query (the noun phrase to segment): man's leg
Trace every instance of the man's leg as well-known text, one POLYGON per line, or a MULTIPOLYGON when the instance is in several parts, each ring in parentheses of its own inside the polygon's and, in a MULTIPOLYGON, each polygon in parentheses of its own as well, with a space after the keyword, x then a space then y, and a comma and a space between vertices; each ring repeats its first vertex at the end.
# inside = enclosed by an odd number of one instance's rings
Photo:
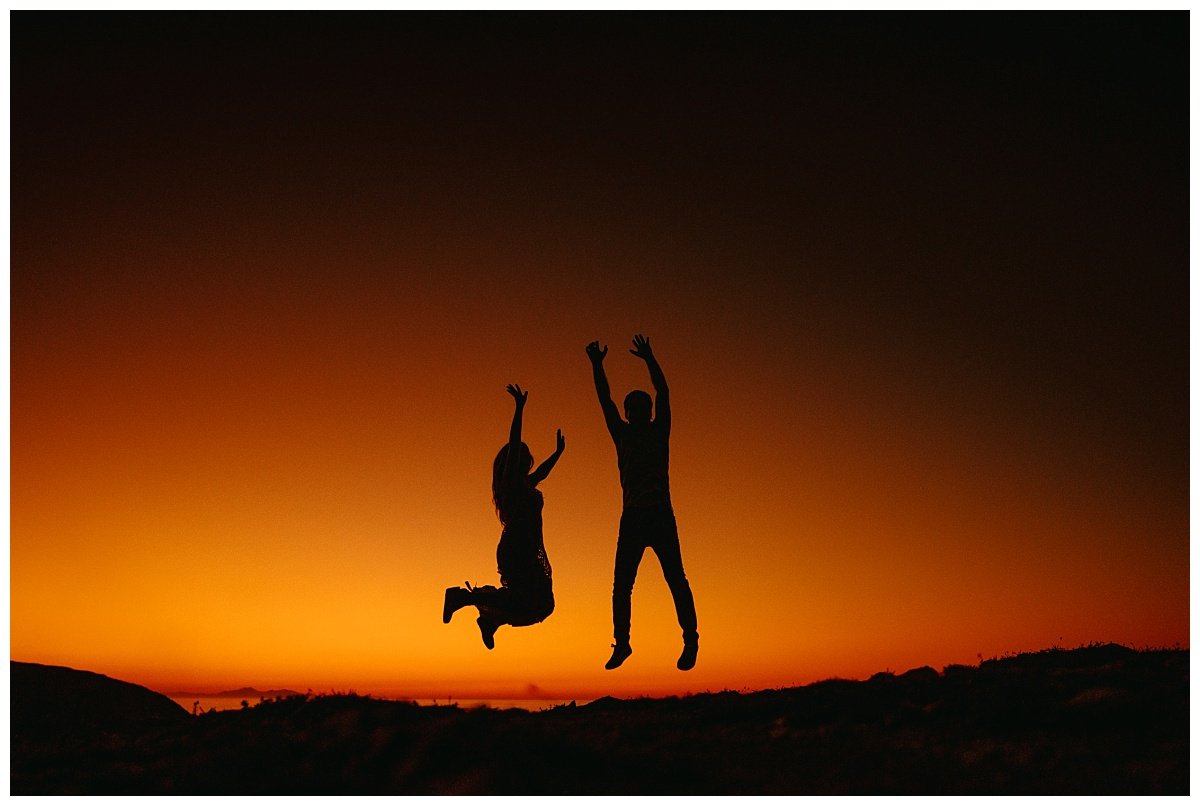
POLYGON ((638 567, 645 549, 641 531, 637 526, 636 517, 624 512, 621 520, 614 566, 614 578, 612 599, 614 634, 614 652, 606 665, 606 669, 616 669, 630 655, 631 597, 638 567))
POLYGON ((697 620, 693 596, 683 568, 676 521, 673 512, 669 509, 663 511, 657 521, 650 544, 657 555, 674 602, 678 621, 683 632, 684 652, 678 663, 679 669, 688 670, 694 665, 698 643, 697 620))

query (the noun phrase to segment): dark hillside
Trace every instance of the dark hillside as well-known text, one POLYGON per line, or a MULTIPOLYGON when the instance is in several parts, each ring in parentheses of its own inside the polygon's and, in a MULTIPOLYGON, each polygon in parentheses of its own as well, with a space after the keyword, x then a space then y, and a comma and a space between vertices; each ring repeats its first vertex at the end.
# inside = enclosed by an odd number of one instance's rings
POLYGON ((1189 653, 1185 650, 1139 651, 1108 645, 1033 653, 967 666, 878 674, 866 681, 829 680, 798 688, 743 694, 727 692, 664 699, 602 700, 539 712, 433 707, 353 696, 298 696, 264 702, 248 710, 211 713, 66 746, 49 741, 19 741, 14 721, 12 793, 319 794, 1183 794, 1189 793, 1189 653))
POLYGON ((63 667, 10 661, 10 701, 13 737, 81 731, 136 727, 182 720, 188 716, 187 712, 168 697, 141 686, 118 680, 100 674, 63 667))

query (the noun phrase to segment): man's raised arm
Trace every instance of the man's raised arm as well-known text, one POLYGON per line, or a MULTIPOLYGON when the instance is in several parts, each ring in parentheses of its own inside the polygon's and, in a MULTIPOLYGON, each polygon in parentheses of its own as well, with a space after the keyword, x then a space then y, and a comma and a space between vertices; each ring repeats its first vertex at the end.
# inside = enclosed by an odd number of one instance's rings
POLYGON ((649 339, 641 334, 636 334, 633 340, 634 348, 629 351, 634 355, 644 360, 649 371, 651 381, 656 393, 654 422, 669 430, 671 422, 671 413, 668 386, 661 368, 652 350, 649 339))
POLYGON ((611 397, 610 388, 603 365, 603 361, 608 351, 607 346, 601 349, 597 340, 587 344, 586 351, 588 356, 592 363, 593 377, 598 397, 610 435, 616 438, 622 419, 611 397))

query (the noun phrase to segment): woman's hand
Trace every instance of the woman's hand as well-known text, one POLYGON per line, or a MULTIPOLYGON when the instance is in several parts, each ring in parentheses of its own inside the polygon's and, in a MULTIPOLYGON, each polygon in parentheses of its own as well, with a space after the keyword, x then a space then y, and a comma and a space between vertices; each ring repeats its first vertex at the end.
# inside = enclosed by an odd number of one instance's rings
POLYGON ((556 452, 560 454, 564 451, 565 445, 565 440, 562 434, 561 429, 556 431, 556 452))
POLYGON ((518 408, 523 408, 526 403, 528 396, 528 391, 522 391, 519 385, 509 384, 506 388, 507 392, 514 397, 516 404, 518 408))

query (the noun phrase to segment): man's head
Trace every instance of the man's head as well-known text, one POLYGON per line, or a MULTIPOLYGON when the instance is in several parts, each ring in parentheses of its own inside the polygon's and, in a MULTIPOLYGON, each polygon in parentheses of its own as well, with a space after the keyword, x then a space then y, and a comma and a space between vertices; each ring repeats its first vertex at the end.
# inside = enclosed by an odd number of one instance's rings
POLYGON ((652 413, 652 399, 647 392, 640 390, 634 390, 627 395, 624 400, 625 417, 630 424, 650 423, 652 413))

